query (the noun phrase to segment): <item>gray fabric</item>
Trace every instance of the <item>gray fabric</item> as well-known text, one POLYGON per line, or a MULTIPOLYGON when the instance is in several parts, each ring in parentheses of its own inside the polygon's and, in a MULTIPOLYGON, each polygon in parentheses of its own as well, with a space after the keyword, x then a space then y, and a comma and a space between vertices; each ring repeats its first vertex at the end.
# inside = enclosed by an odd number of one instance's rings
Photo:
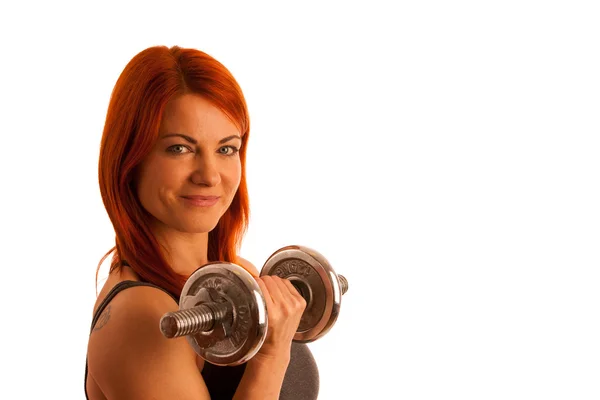
POLYGON ((316 400, 318 396, 319 386, 319 375, 317 365, 307 345, 298 343, 292 343, 290 363, 286 372, 282 387, 280 394, 280 400, 316 400))

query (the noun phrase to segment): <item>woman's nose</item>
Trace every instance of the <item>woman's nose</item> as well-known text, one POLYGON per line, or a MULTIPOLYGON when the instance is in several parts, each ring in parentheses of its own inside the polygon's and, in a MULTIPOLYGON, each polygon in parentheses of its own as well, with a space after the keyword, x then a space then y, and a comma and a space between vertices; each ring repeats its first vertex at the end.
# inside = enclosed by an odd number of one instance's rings
POLYGON ((192 182, 197 185, 216 186, 220 181, 220 176, 217 165, 216 161, 210 157, 202 157, 192 175, 192 182))

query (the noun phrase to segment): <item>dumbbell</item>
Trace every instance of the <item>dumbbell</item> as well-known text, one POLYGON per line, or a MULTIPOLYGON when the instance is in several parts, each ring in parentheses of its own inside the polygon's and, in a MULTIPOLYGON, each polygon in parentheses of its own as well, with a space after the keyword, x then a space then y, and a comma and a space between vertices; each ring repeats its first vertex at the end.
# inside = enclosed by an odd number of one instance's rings
MULTIPOLYGON (((213 364, 234 366, 248 361, 259 351, 266 337, 268 327, 267 308, 262 292, 254 277, 239 265, 227 262, 211 262, 197 269, 187 280, 182 290, 178 311, 165 313, 160 321, 160 331, 168 339, 185 336, 189 343, 200 357, 213 364)), ((268 258, 260 272, 260 276, 275 275, 290 281, 305 299, 307 304, 293 340, 302 343, 312 342, 324 336, 336 322, 341 306, 341 297, 348 289, 348 282, 343 276, 337 275, 323 255, 312 249, 304 246, 292 245, 277 250, 268 258)))

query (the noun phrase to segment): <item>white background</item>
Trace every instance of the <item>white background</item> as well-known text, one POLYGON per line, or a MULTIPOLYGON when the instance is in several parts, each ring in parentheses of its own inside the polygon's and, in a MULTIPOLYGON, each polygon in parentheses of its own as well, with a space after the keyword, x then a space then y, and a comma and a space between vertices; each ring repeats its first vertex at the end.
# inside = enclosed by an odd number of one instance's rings
POLYGON ((338 322, 327 336, 310 345, 321 370, 320 399, 361 398, 386 399, 600 399, 599 249, 600 237, 600 28, 597 1, 514 1, 296 2, 122 2, 3 2, 0 8, 0 40, 2 285, 0 303, 2 319, 0 399, 83 399, 84 363, 95 290, 95 266, 115 239, 100 198, 97 181, 97 155, 110 93, 125 64, 141 50, 159 44, 199 48, 215 57, 230 69, 244 90, 252 118, 247 170, 253 216, 242 254, 259 267, 274 250, 288 244, 303 244, 319 250, 350 283, 338 322))

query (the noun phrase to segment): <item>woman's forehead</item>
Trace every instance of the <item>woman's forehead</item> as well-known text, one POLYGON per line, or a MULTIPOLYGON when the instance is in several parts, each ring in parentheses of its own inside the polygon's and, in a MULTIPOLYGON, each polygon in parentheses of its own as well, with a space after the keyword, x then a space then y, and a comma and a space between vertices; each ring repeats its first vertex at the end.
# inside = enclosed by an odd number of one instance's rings
POLYGON ((240 131, 236 124, 221 110, 209 101, 201 96, 194 94, 186 94, 173 99, 167 106, 163 115, 160 132, 162 135, 175 133, 182 134, 201 140, 208 140, 213 139, 220 140, 222 137, 234 135, 241 135, 240 131))

